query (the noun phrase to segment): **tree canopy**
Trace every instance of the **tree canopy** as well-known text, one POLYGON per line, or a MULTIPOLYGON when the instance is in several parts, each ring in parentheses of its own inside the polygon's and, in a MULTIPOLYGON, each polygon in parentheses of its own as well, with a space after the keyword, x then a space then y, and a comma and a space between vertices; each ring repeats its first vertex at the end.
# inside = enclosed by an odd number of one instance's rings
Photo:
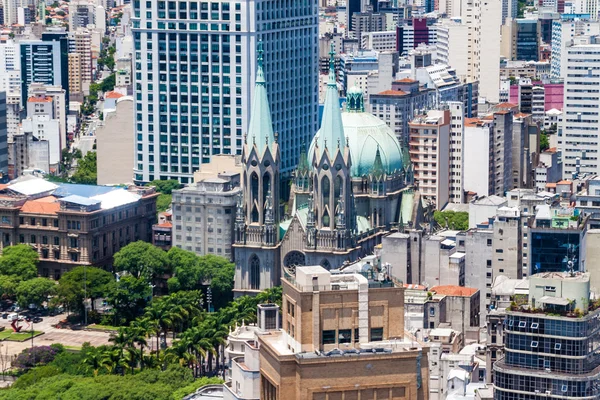
POLYGON ((124 275, 111 288, 107 294, 107 301, 113 308, 115 314, 128 322, 140 314, 152 296, 152 288, 147 280, 129 275, 124 275))
POLYGON ((158 192, 165 194, 172 194, 172 191, 180 188, 181 184, 176 180, 153 180, 146 185, 149 186, 154 186, 158 192))
POLYGON ((442 227, 454 230, 467 230, 469 226, 469 216, 468 212, 441 211, 434 211, 434 218, 437 224, 438 224, 442 227))
POLYGON ((149 243, 141 241, 137 241, 127 245, 114 255, 114 265, 117 271, 124 271, 130 274, 136 278, 143 278, 149 281, 156 277, 169 271, 169 264, 166 252, 159 248, 149 243))
POLYGON ((48 297, 56 293, 57 286, 55 282, 47 278, 42 278, 40 277, 21 282, 17 287, 15 293, 19 304, 23 307, 27 307, 31 305, 39 307, 48 300, 48 297))
POLYGON ((97 153, 93 151, 89 151, 82 159, 78 160, 77 168, 75 172, 71 178, 74 183, 85 184, 89 184, 93 185, 97 184, 97 153))
POLYGON ((85 292, 87 289, 87 295, 92 301, 92 309, 94 306, 94 300, 103 296, 111 290, 115 283, 115 279, 111 273, 99 268, 93 267, 87 267, 79 266, 64 274, 60 279, 57 291, 58 299, 64 304, 68 306, 72 309, 78 309, 83 311, 83 301, 85 297, 85 292))
POLYGON ((11 246, 4 248, 2 256, 0 258, 0 274, 15 277, 18 281, 31 279, 37 276, 37 265, 39 258, 38 253, 30 246, 23 244, 18 244, 20 245, 11 246))

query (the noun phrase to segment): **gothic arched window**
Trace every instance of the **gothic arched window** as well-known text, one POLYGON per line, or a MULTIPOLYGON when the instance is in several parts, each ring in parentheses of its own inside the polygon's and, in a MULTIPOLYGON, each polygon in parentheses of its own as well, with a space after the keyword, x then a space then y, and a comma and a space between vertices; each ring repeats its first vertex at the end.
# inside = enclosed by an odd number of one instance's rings
POLYGON ((260 260, 254 253, 250 258, 249 262, 250 270, 249 282, 250 284, 250 289, 259 290, 260 288, 260 260))

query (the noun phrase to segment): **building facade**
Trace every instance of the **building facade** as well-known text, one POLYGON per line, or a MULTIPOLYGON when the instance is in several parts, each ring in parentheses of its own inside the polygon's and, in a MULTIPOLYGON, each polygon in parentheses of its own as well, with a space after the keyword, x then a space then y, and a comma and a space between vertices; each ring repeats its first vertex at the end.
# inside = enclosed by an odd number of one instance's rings
POLYGON ((163 1, 134 3, 132 20, 135 52, 134 89, 136 116, 136 163, 134 167, 134 181, 147 182, 156 179, 178 179, 182 183, 190 183, 194 171, 218 154, 242 154, 243 136, 247 133, 256 68, 255 48, 261 40, 267 55, 264 61, 267 90, 272 98, 274 132, 278 132, 281 149, 281 173, 290 174, 299 158, 301 143, 309 142, 311 133, 317 130, 318 96, 314 89, 318 87, 318 6, 316 2, 294 3, 274 3, 266 1, 200 3, 188 0, 175 3, 163 1), (295 76, 292 89, 288 77, 295 76), (292 100, 288 95, 293 88, 295 94, 292 100))

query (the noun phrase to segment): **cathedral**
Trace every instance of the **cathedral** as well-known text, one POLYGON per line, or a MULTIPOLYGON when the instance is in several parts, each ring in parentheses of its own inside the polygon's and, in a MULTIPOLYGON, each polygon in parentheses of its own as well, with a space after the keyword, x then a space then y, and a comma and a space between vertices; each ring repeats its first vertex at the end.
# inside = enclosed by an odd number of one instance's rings
POLYGON ((280 152, 277 135, 273 130, 263 70, 263 55, 259 44, 257 73, 249 127, 244 141, 242 154, 243 176, 243 191, 238 200, 236 216, 234 249, 236 269, 234 290, 236 295, 251 294, 279 284, 282 274, 294 274, 295 266, 320 265, 327 269, 335 269, 372 253, 384 235, 410 227, 418 227, 426 221, 424 201, 412 185, 412 169, 408 153, 385 122, 365 111, 362 92, 354 87, 348 91, 345 109, 342 113, 335 76, 333 52, 331 54, 329 75, 321 126, 307 149, 302 150, 290 189, 290 201, 283 205, 280 200, 280 152))

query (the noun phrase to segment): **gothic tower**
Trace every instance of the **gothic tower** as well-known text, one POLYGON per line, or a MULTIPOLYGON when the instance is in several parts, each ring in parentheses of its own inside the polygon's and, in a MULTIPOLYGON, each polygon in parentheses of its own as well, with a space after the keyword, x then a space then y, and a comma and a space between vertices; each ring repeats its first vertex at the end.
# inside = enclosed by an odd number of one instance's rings
POLYGON ((330 62, 330 68, 321 127, 319 133, 313 140, 314 151, 311 162, 312 170, 312 186, 314 194, 309 197, 306 241, 305 245, 307 251, 327 252, 336 251, 344 251, 354 246, 352 232, 355 228, 354 201, 352 191, 351 168, 352 163, 350 155, 349 144, 344 134, 341 111, 335 75, 334 54, 332 48, 330 62))
POLYGON ((279 237, 280 151, 276 134, 273 129, 263 68, 263 57, 262 42, 258 42, 258 47, 256 80, 249 127, 244 142, 242 153, 243 177, 243 193, 238 200, 235 228, 235 258, 236 266, 235 287, 236 295, 253 293, 279 284, 280 275, 279 266, 279 237))

